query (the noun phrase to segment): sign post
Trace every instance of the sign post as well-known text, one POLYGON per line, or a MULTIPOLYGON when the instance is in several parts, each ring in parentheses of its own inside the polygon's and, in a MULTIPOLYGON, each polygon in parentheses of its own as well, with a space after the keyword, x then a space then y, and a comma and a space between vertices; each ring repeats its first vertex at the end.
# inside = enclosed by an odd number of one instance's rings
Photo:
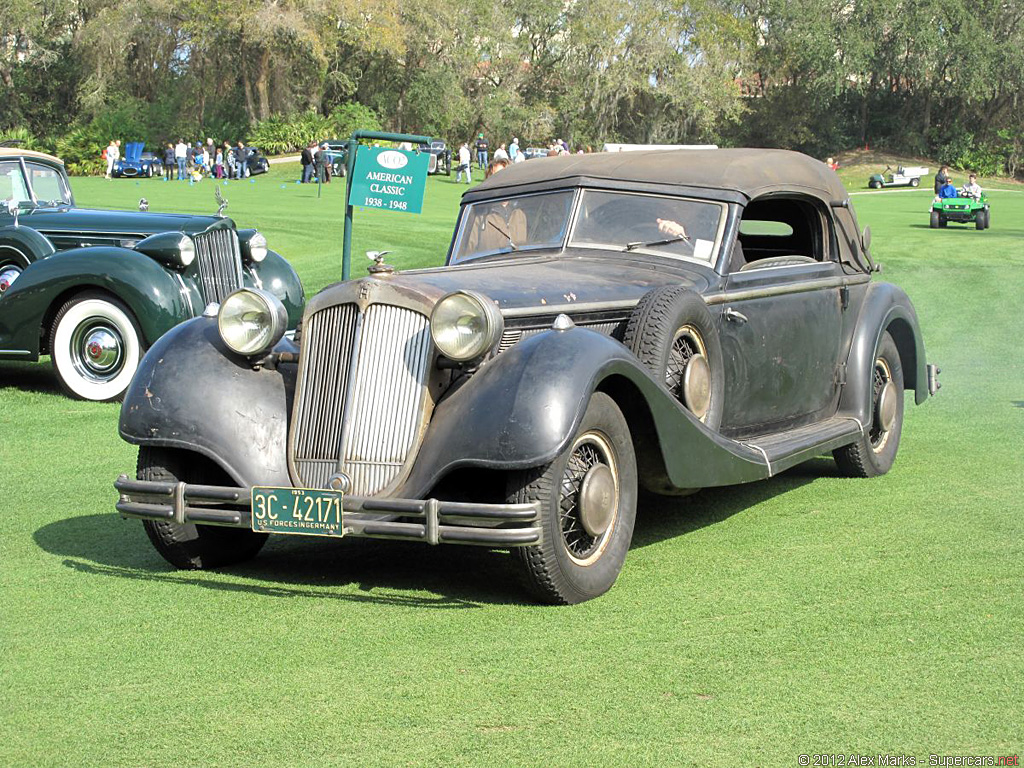
POLYGON ((349 280, 351 267, 351 236, 354 206, 409 213, 420 213, 425 188, 429 157, 418 150, 411 151, 373 147, 360 148, 359 139, 366 139, 429 144, 429 137, 415 135, 367 131, 355 131, 348 141, 346 161, 346 205, 343 247, 342 280, 349 280))

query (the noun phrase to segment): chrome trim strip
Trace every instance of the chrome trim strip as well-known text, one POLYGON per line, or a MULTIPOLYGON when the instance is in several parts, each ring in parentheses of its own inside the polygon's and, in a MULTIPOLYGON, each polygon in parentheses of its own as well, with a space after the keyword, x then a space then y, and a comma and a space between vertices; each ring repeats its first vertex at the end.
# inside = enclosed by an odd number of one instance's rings
POLYGON ((32 355, 33 353, 27 350, 14 350, 0 349, 0 354, 21 355, 32 355))
POLYGON ((626 301, 608 300, 610 301, 583 302, 560 304, 535 305, 526 307, 515 307, 500 310, 503 317, 507 318, 555 315, 562 313, 571 314, 603 310, 614 310, 623 309, 631 311, 637 304, 639 300, 633 301, 626 301))
POLYGON ((870 281, 870 275, 852 277, 847 276, 824 278, 815 280, 741 290, 726 291, 704 295, 704 300, 709 305, 715 305, 729 302, 772 297, 776 296, 802 293, 825 289, 865 283, 870 281))
POLYGON ((197 317, 194 306, 192 301, 190 292, 183 279, 180 273, 173 271, 172 273, 178 282, 181 293, 184 298, 189 310, 190 317, 197 317))
POLYGON ((344 447, 347 443, 349 433, 351 429, 351 422, 348 416, 349 409, 353 399, 357 377, 356 373, 361 344, 362 327, 365 315, 363 311, 357 311, 355 321, 351 351, 346 372, 347 376, 345 396, 343 406, 344 410, 340 415, 342 422, 342 428, 338 444, 335 448, 336 461, 335 466, 336 471, 341 471, 345 456, 344 447))
POLYGON ((741 444, 758 452, 762 455, 768 470, 768 478, 772 477, 773 473, 771 463, 765 450, 759 446, 753 443, 741 443, 741 444))

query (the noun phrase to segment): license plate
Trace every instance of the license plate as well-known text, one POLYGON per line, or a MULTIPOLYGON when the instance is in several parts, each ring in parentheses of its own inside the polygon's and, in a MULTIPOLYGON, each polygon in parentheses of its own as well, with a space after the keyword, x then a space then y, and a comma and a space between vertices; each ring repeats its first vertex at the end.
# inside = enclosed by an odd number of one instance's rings
POLYGON ((258 532, 328 536, 343 536, 343 493, 329 490, 268 487, 253 487, 251 496, 252 530, 258 532))

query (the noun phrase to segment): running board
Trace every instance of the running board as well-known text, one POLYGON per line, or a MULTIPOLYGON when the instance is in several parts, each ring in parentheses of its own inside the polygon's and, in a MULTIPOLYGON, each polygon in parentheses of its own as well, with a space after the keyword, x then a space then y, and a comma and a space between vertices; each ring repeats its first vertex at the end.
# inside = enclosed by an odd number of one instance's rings
POLYGON ((863 426, 856 418, 845 416, 837 416, 825 421, 794 429, 740 441, 744 445, 760 453, 768 465, 769 477, 817 456, 853 442, 863 435, 863 426))

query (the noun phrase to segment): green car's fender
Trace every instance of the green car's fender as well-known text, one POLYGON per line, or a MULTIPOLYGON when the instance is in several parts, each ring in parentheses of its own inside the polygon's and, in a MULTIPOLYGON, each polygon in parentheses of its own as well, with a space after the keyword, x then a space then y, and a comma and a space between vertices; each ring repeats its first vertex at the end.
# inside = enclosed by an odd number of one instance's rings
POLYGON ((30 264, 0 299, 0 350, 17 350, 22 353, 19 359, 38 359, 43 341, 48 335, 49 325, 62 304, 84 290, 102 290, 123 302, 132 313, 142 333, 142 343, 148 346, 169 329, 193 315, 183 293, 181 281, 168 269, 144 254, 118 247, 96 246, 57 252, 30 264))
POLYGON ((302 316, 305 300, 302 284, 293 268, 280 254, 270 250, 263 261, 257 264, 248 265, 244 272, 244 282, 247 286, 261 288, 277 296, 288 310, 288 328, 295 328, 302 316))
POLYGON ((0 228, 0 263, 4 263, 10 260, 23 267, 53 254, 55 249, 52 243, 44 236, 30 227, 20 226, 7 226, 0 228))

